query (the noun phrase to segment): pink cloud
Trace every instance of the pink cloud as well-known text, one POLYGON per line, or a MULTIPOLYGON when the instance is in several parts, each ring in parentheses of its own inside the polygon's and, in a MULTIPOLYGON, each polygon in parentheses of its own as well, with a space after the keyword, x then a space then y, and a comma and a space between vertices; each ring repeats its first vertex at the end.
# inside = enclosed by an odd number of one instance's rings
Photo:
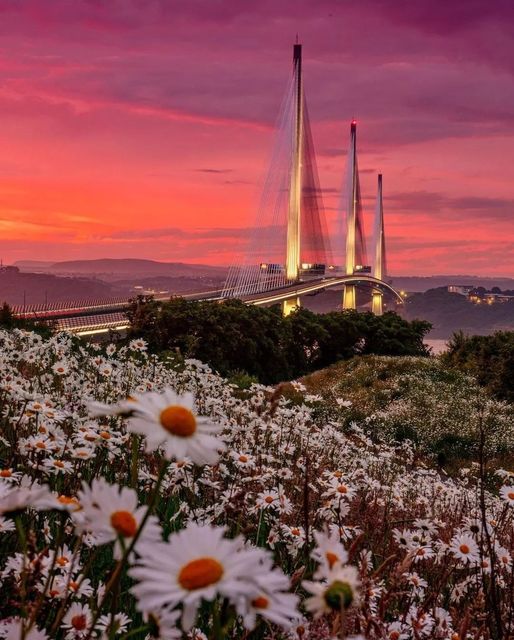
POLYGON ((514 268, 512 250, 500 243, 514 236, 512 167, 514 159, 513 5, 503 0, 466 2, 369 0, 351 4, 333 0, 264 0, 260 2, 193 0, 186 2, 170 0, 52 1, 20 0, 0 5, 0 114, 3 126, 0 166, 0 220, 5 221, 0 248, 5 261, 31 256, 51 259, 113 255, 186 260, 225 264, 240 245, 236 238, 194 238, 195 229, 239 229, 252 225, 260 183, 269 158, 272 131, 291 66, 291 44, 297 31, 304 43, 305 82, 321 180, 330 221, 334 227, 348 139, 348 121, 355 115, 359 122, 359 158, 369 226, 375 190, 375 171, 384 172, 386 223, 391 242, 389 261, 393 271, 426 273, 442 270, 509 274, 514 268), (175 246, 154 230, 181 228, 186 233, 175 246), (487 261, 476 242, 503 247, 495 260, 487 261))

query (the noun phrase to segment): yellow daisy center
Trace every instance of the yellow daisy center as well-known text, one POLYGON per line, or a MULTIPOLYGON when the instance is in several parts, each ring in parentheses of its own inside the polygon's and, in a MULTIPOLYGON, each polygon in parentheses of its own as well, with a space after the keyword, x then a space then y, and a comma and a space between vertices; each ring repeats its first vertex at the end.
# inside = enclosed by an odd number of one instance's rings
POLYGON ((111 521, 111 525, 117 533, 124 537, 133 537, 137 531, 138 525, 133 515, 128 511, 121 510, 113 512, 110 519, 111 521))
POLYGON ((87 624, 87 620, 85 615, 83 614, 79 614, 81 615, 76 615, 71 618, 71 625, 74 629, 79 630, 83 630, 86 628, 87 624))
POLYGON ((511 500, 514 500, 514 492, 509 492, 508 494, 508 498, 511 500))
POLYGON ((332 568, 337 561, 339 561, 339 558, 335 553, 328 551, 325 555, 327 561, 330 568, 332 568))
POLYGON ((337 490, 339 493, 346 494, 348 491, 347 487, 344 485, 339 485, 337 488, 337 490))
POLYGON ((203 588, 216 583, 222 578, 224 572, 223 567, 219 561, 210 557, 203 557, 194 560, 184 565, 181 569, 178 576, 178 581, 182 588, 191 591, 203 588))
POLYGON ((263 596, 259 596, 251 601, 252 606, 257 609, 265 609, 267 608, 269 604, 269 600, 265 597, 263 596))
POLYGON ((64 495, 60 495, 59 497, 58 495, 58 500, 61 504, 66 505, 76 505, 78 508, 80 505, 79 501, 74 497, 71 497, 64 495))
POLYGON ((244 463, 248 462, 248 457, 244 455, 240 455, 238 459, 240 462, 244 463))
POLYGON ((196 419, 193 413, 188 409, 184 407, 175 405, 170 405, 160 412, 160 423, 165 430, 171 434, 180 437, 191 437, 197 430, 196 419))
POLYGON ((470 550, 469 546, 465 544, 461 544, 459 548, 460 552, 464 554, 468 554, 470 551, 470 550))
POLYGON ((0 477, 5 478, 11 477, 12 475, 12 471, 9 469, 4 469, 0 471, 0 477))

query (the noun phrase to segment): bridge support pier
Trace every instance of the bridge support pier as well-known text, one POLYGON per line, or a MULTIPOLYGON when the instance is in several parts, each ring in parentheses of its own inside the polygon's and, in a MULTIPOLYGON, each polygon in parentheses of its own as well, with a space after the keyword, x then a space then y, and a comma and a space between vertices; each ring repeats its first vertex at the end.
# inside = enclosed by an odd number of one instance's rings
POLYGON ((300 299, 297 295, 295 297, 284 300, 282 304, 282 312, 284 317, 290 315, 294 311, 301 306, 300 299))
POLYGON ((373 289, 372 296, 372 312, 374 315, 381 316, 383 313, 383 294, 379 291, 373 289))
POLYGON ((356 310, 356 287, 353 285, 344 285, 343 302, 342 306, 343 310, 356 310))

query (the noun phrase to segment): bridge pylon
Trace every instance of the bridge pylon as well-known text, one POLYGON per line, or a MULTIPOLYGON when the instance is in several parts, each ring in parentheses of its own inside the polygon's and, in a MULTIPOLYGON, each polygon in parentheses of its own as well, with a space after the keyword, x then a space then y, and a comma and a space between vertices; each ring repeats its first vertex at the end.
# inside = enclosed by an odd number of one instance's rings
MULTIPOLYGON (((290 174, 289 196, 287 216, 286 257, 285 271, 287 281, 298 281, 300 273, 300 250, 302 219, 302 162, 303 140, 304 133, 303 128, 303 98, 302 75, 302 44, 295 43, 293 50, 293 70, 294 78, 293 90, 294 94, 292 139, 292 152, 290 174)), ((283 302, 283 315, 288 315, 296 308, 300 306, 300 299, 296 296, 283 302)))
MULTIPOLYGON (((384 227, 382 186, 382 174, 378 174, 378 181, 377 198, 376 205, 374 227, 374 250, 372 275, 379 280, 383 280, 386 276, 386 253, 384 227)), ((372 293, 372 312, 376 315, 382 315, 383 311, 383 293, 375 288, 372 293)))
MULTIPOLYGON (((365 249, 363 227, 362 208, 357 158, 357 148, 356 144, 357 130, 356 120, 352 120, 350 131, 350 145, 348 159, 346 218, 346 254, 345 263, 346 275, 353 275, 365 266, 365 249)), ((354 284, 344 285, 343 299, 342 303, 343 309, 356 309, 356 288, 354 284)))

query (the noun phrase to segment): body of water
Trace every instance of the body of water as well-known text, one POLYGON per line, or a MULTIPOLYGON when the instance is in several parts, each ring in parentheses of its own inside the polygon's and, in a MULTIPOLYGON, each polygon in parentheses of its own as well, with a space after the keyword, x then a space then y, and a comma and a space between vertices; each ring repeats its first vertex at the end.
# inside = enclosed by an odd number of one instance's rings
POLYGON ((427 339, 424 341, 427 346, 431 347, 433 355, 437 355, 447 350, 447 339, 427 339))

